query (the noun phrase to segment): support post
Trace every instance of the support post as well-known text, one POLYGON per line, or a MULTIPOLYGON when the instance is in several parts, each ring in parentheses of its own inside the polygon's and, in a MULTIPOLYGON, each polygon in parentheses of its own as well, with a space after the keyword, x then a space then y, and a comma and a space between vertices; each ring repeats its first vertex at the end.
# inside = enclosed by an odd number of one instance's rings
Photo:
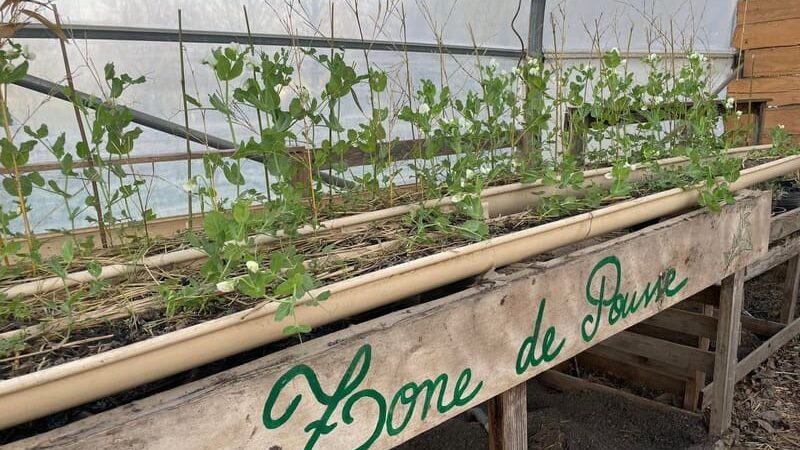
POLYGON ((736 377, 737 354, 740 329, 740 318, 743 300, 744 280, 744 269, 740 269, 723 280, 720 292, 720 305, 716 344, 713 388, 709 431, 712 436, 719 437, 731 425, 734 392, 736 377))
POLYGON ((489 400, 489 430, 490 450, 527 450, 527 386, 525 381, 489 400))
POLYGON ((784 296, 781 309, 780 318, 780 322, 787 324, 793 321, 796 315, 797 300, 800 287, 800 255, 796 255, 787 261, 785 282, 784 287, 784 296))
MULTIPOLYGON (((686 388, 684 394, 684 401, 683 408, 689 411, 694 411, 698 408, 700 397, 706 381, 706 372, 702 371, 695 371, 689 378, 686 384, 686 388)), ((713 305, 698 304, 701 313, 706 316, 713 317, 714 309, 713 305)), ((710 343, 710 338, 700 336, 698 339, 698 349, 709 351, 710 343)))

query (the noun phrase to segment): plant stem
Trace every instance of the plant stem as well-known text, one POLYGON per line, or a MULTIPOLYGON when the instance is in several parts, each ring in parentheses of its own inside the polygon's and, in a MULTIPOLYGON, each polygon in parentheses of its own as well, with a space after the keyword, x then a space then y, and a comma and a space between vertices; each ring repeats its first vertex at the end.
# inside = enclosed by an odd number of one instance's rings
MULTIPOLYGON (((34 248, 33 240, 33 236, 28 217, 26 201, 23 193, 16 153, 12 159, 15 185, 19 204, 20 213, 22 217, 24 229, 26 236, 29 254, 33 252, 34 248)), ((7 84, 0 91, 0 108, 2 112, 3 125, 8 143, 13 143, 13 135, 11 131, 10 126, 8 110, 8 106, 6 101, 7 93, 7 84)), ((32 259, 32 268, 35 273, 36 265, 32 259)))

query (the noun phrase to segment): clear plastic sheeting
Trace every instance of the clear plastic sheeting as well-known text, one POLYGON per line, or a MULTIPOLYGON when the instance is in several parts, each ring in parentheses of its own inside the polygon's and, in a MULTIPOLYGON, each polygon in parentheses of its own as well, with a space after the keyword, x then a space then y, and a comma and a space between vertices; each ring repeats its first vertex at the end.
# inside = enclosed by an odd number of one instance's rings
MULTIPOLYGON (((439 1, 401 0, 357 2, 361 31, 355 13, 356 1, 210 1, 146 0, 136 2, 120 0, 86 0, 57 3, 65 24, 177 30, 179 7, 182 11, 184 29, 239 33, 247 32, 242 5, 246 5, 252 33, 331 37, 331 12, 333 12, 333 37, 375 40, 520 49, 520 39, 527 45, 531 1, 488 2, 484 0, 439 1)), ((627 60, 627 70, 641 80, 645 73, 642 57, 653 52, 680 67, 689 48, 709 56, 714 86, 723 83, 733 64, 730 45, 736 1, 730 0, 685 0, 678 2, 647 0, 547 0, 542 43, 548 63, 559 65, 597 64, 598 53, 617 47, 627 60)), ((117 74, 144 75, 148 80, 125 91, 119 103, 148 114, 183 125, 183 104, 180 81, 180 54, 177 42, 78 40, 67 46, 77 90, 102 98, 109 89, 102 77, 104 64, 114 62, 117 74)), ((425 78, 450 87, 453 98, 463 98, 469 90, 479 90, 476 62, 488 63, 490 58, 390 51, 369 51, 369 65, 388 72, 387 90, 380 95, 380 106, 389 108, 387 135, 403 139, 415 137, 409 125, 395 117, 425 78)), ((216 45, 191 43, 185 45, 187 93, 204 105, 201 109, 190 105, 189 127, 234 142, 224 115, 210 108, 209 95, 224 89, 215 79, 211 69, 202 63, 216 45)), ((9 88, 9 104, 18 134, 22 125, 49 125, 51 139, 63 132, 66 136, 66 149, 73 153, 80 138, 71 104, 19 87, 9 88)), ((186 161, 137 165, 131 169, 148 180, 148 193, 157 216, 185 213, 185 203, 180 186, 187 176, 186 161)), ((36 56, 28 73, 62 85, 66 81, 60 49, 56 39, 20 39, 36 56)), ((185 151, 184 139, 141 126, 143 132, 130 156, 173 154, 185 151)), ((296 48, 292 52, 294 64, 302 60, 293 76, 295 85, 307 88, 312 96, 318 95, 327 80, 327 71, 296 48)), ((32 221, 37 231, 65 226, 66 214, 58 204, 46 203, 38 190, 31 197, 32 221)), ((370 110, 367 86, 356 88, 361 106, 348 96, 339 104, 339 118, 346 130, 366 121, 370 110)), ((241 166, 248 184, 242 188, 265 189, 262 164, 244 160, 241 166)), ((255 112, 243 111, 245 119, 233 127, 238 143, 257 133, 255 112)), ((360 73, 366 73, 367 64, 363 50, 344 50, 345 58, 360 73)), ((319 126, 315 135, 306 140, 301 137, 291 145, 315 146, 328 137, 328 131, 319 126)), ((31 156, 30 162, 53 161, 53 157, 40 145, 31 156)), ((500 70, 511 70, 517 63, 517 58, 495 58, 500 70)), ((393 169, 404 179, 412 177, 406 162, 395 162, 393 169)), ((222 196, 232 195, 234 188, 221 178, 217 182, 222 196)), ((352 168, 342 176, 351 178, 371 169, 367 166, 352 168)), ((282 100, 287 104, 295 94, 288 88, 282 100)), ((257 48, 271 54, 279 48, 263 46, 257 48)), ((12 202, 4 191, 0 195, 3 205, 12 202)), ((552 120, 563 120, 564 111, 557 111, 552 120)), ((194 161, 195 174, 201 172, 201 161, 194 161)), ((194 151, 207 150, 201 144, 191 144, 194 151)), ((237 88, 242 80, 234 80, 229 89, 237 88)))
POLYGON ((544 52, 579 53, 596 53, 597 49, 606 50, 616 47, 624 53, 674 53, 681 53, 690 50, 706 53, 731 54, 730 43, 734 24, 736 0, 690 0, 670 1, 648 0, 548 0, 546 4, 543 39, 544 52))
POLYGON ((438 43, 457 45, 520 48, 520 42, 509 26, 519 7, 515 27, 523 40, 527 39, 530 0, 508 1, 464 0, 450 1, 416 0, 378 0, 374 1, 340 0, 333 1, 325 0, 250 0, 235 2, 220 0, 191 1, 187 0, 82 0, 59 3, 60 12, 69 23, 149 28, 177 28, 177 10, 182 8, 185 30, 221 31, 246 30, 242 5, 247 7, 252 32, 267 34, 321 36, 330 37, 332 8, 334 37, 360 39, 360 34, 355 17, 356 4, 365 39, 385 40, 402 42, 404 38, 402 20, 404 15, 407 42, 438 43), (491 14, 486 13, 490 4, 491 14))

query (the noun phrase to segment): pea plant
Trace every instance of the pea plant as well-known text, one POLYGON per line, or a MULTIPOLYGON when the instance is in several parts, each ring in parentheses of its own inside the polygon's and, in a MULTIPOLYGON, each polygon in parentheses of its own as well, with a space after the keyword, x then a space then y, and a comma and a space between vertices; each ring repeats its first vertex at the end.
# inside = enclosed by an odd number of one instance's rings
MULTIPOLYGON (((359 259, 321 271, 320 255, 331 253, 339 243, 364 248, 391 236, 409 256, 487 239, 505 231, 487 212, 481 194, 494 185, 539 182, 558 193, 539 196, 537 210, 528 212, 531 226, 656 190, 678 187, 698 190, 700 204, 715 212, 734 200, 730 186, 738 177, 742 162, 725 152, 738 138, 721 127, 722 122, 738 118, 732 100, 721 105, 709 89, 709 60, 692 51, 676 66, 657 53, 644 57, 645 74, 639 80, 616 48, 603 53, 594 63, 563 67, 532 57, 504 70, 497 62, 476 60, 472 84, 457 91, 444 81, 414 80, 398 102, 390 74, 375 67, 358 67, 342 51, 280 50, 270 53, 236 43, 214 48, 203 62, 216 81, 203 100, 184 96, 192 106, 221 118, 234 151, 229 158, 211 151, 203 155, 203 171, 182 182, 182 188, 201 204, 201 227, 167 239, 151 236, 148 230, 156 215, 148 203, 146 179, 134 170, 130 157, 143 130, 133 125, 133 114, 122 105, 125 94, 146 81, 118 71, 111 62, 104 67, 101 79, 103 95, 92 104, 78 100, 76 105, 88 126, 87 138, 70 147, 63 132, 25 123, 16 134, 7 102, 8 86, 26 75, 32 56, 20 45, 11 43, 0 50, 0 114, 6 135, 0 139, 0 164, 5 170, 1 186, 9 200, 0 204, 0 281, 7 282, 45 275, 62 281, 58 295, 41 302, 0 297, 0 320, 27 321, 43 311, 50 319, 58 315, 70 323, 88 307, 82 300, 126 291, 106 281, 91 239, 78 239, 80 224, 87 220, 118 228, 141 226, 145 239, 130 240, 128 250, 107 249, 119 261, 138 261, 151 248, 195 247, 206 255, 201 263, 131 275, 131 280, 143 280, 167 318, 210 317, 246 307, 274 307, 276 320, 287 320, 285 334, 301 334, 311 331, 295 314, 298 303, 318 304, 330 297, 323 284, 367 270, 359 259), (320 223, 331 218, 393 204, 400 188, 409 192, 403 201, 419 203, 400 219, 336 240, 325 234, 320 223), (63 231, 69 236, 51 257, 42 257, 30 215, 32 191, 58 197, 69 220, 63 231), (56 164, 55 177, 23 170, 35 148, 45 150, 56 164), (398 125, 415 130, 405 162, 392 160, 398 144, 391 128, 398 125), (263 189, 247 188, 246 164, 261 164, 263 189), (318 70, 319 88, 313 91, 304 83, 300 60, 318 70), (93 280, 77 287, 69 285, 70 272, 85 269, 93 280), (604 180, 591 184, 584 176, 585 169, 608 167, 604 180), (678 169, 661 166, 660 159, 682 155, 687 163, 678 169), (413 174, 414 186, 397 186, 396 175, 403 169, 413 174), (347 164, 354 154, 366 165, 359 174, 347 164)), ((766 156, 775 157, 798 152, 783 127, 772 130, 773 147, 766 156)), ((18 351, 19 341, 0 341, 0 354, 18 351)))

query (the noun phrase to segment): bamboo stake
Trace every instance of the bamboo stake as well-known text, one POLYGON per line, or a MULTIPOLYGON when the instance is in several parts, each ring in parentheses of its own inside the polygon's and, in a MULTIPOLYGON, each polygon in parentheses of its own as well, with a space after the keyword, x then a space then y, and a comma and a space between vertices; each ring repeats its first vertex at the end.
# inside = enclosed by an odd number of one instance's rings
MULTIPOLYGON (((178 32, 180 60, 180 68, 181 76, 180 81, 182 96, 182 100, 184 116, 184 124, 186 129, 189 130, 188 106, 186 90, 183 41, 182 28, 182 11, 178 8, 178 32)), ((193 177, 192 170, 192 154, 191 145, 188 132, 187 131, 186 138, 187 170, 187 177, 190 181, 193 177)), ((188 228, 193 229, 193 194, 190 189, 187 193, 188 199, 188 228)))
MULTIPOLYGON (((79 99, 75 92, 74 83, 67 53, 65 39, 59 38, 60 47, 65 68, 65 73, 69 89, 69 94, 73 104, 73 108, 81 137, 82 142, 88 147, 88 141, 78 105, 79 99)), ((100 196, 97 184, 95 180, 90 180, 90 184, 92 188, 92 194, 95 200, 93 204, 97 218, 102 247, 107 248, 108 243, 103 216, 100 206, 100 196)), ((54 3, 53 10, 57 27, 61 28, 60 16, 54 3)), ((87 159, 90 168, 94 166, 91 157, 87 159)))
MULTIPOLYGON (((252 36, 246 5, 242 5, 244 16, 248 37, 248 44, 249 42, 251 56, 255 56, 255 50, 253 45, 252 36)), ((269 172, 265 161, 262 160, 263 169, 264 173, 265 185, 267 200, 269 203, 271 200, 271 190, 269 180, 269 172)), ((261 111, 256 109, 259 132, 263 134, 263 125, 261 111)), ((256 78, 256 71, 253 67, 253 77, 256 78)))

